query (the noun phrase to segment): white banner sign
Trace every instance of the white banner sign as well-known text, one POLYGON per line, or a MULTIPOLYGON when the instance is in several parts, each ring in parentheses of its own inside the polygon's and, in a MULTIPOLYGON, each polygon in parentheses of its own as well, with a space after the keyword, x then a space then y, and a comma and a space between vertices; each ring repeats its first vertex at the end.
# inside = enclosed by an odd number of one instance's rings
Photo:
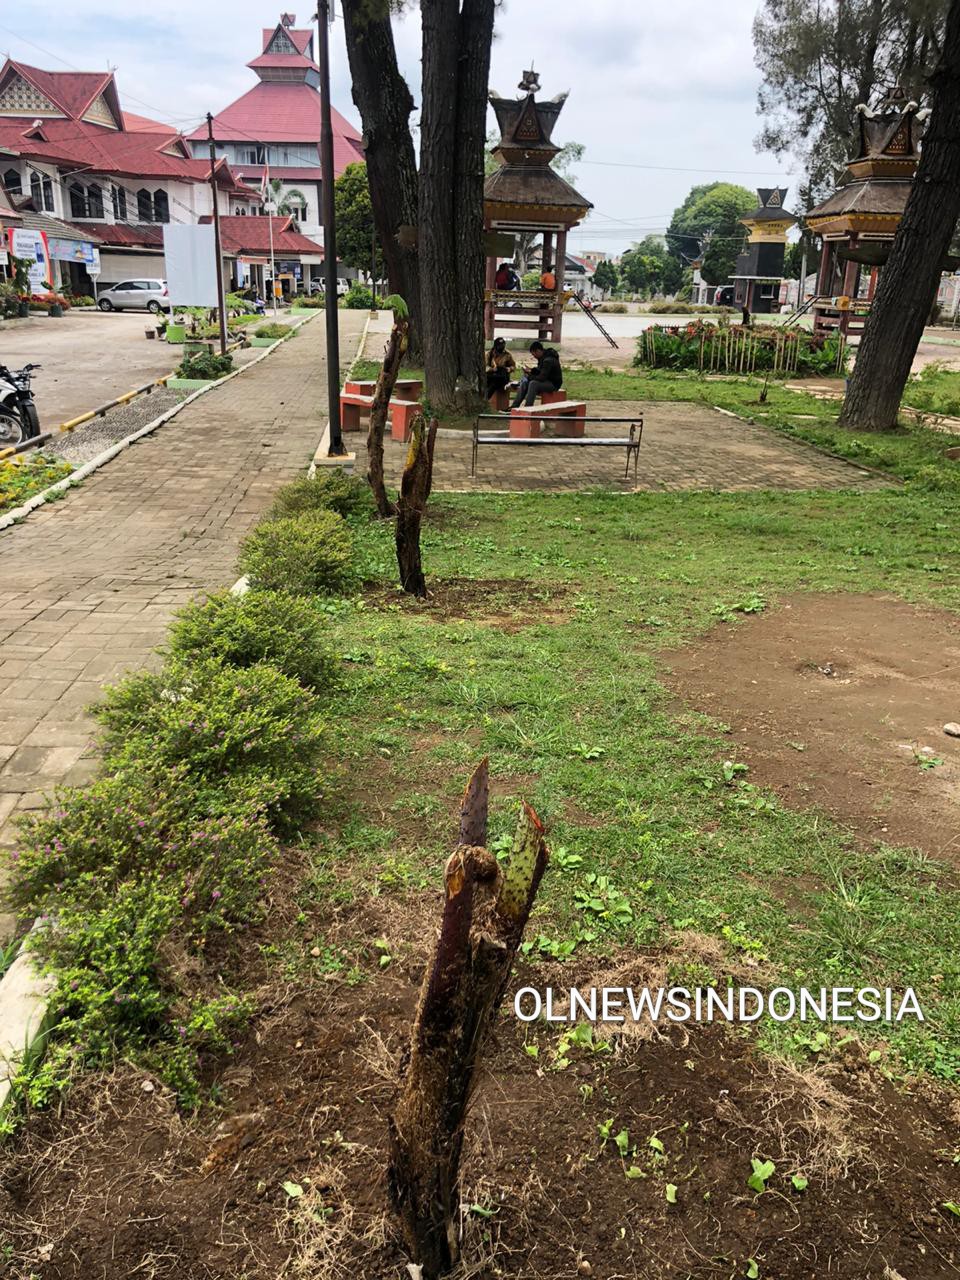
POLYGON ((167 223, 163 228, 165 269, 170 301, 173 306, 192 306, 215 307, 219 304, 216 260, 213 224, 191 225, 167 223))

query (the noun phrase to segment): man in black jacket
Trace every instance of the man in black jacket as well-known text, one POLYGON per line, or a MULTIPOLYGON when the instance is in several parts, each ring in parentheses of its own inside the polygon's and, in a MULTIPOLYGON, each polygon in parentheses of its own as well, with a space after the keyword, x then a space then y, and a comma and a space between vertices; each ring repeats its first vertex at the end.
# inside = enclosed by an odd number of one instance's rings
POLYGON ((562 387, 563 377, 559 356, 554 348, 546 348, 538 341, 529 346, 529 352, 537 361, 536 367, 525 372, 512 407, 517 408, 523 405, 532 406, 538 397, 545 392, 558 390, 562 387))

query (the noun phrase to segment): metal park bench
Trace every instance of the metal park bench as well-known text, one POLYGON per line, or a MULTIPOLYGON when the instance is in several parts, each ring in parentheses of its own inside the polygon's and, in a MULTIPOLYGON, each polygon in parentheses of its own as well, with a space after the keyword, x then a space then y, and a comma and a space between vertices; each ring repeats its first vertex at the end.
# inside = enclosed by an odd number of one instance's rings
MULTIPOLYGON (((637 481, 639 451, 643 428, 643 415, 637 415, 631 418, 608 418, 588 417, 579 419, 580 423, 629 424, 629 435, 616 437, 551 435, 523 436, 510 435, 509 430, 496 430, 480 431, 480 423, 487 421, 505 422, 504 414, 480 414, 475 420, 472 431, 472 453, 471 476, 476 476, 479 447, 487 445, 554 448, 561 447, 595 447, 618 448, 626 450, 626 461, 624 479, 628 478, 632 456, 635 485, 637 481)), ((547 427, 546 421, 541 425, 547 427)))

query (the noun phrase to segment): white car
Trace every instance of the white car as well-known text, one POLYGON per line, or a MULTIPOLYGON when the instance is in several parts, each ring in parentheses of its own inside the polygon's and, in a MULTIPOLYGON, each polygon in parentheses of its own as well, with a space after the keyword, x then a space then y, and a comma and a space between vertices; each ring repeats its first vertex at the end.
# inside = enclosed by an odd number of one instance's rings
POLYGON ((98 307, 103 311, 126 309, 146 309, 155 314, 170 309, 167 281, 159 279, 130 279, 98 292, 98 307))

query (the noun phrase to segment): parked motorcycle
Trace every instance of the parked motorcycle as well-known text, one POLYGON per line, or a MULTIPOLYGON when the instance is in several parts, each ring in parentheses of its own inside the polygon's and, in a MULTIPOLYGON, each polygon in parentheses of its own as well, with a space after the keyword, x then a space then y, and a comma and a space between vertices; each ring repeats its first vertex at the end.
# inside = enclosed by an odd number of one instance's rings
POLYGON ((0 448, 19 444, 40 435, 39 417, 34 401, 30 383, 33 371, 40 368, 39 364, 29 363, 16 372, 0 364, 0 448))

